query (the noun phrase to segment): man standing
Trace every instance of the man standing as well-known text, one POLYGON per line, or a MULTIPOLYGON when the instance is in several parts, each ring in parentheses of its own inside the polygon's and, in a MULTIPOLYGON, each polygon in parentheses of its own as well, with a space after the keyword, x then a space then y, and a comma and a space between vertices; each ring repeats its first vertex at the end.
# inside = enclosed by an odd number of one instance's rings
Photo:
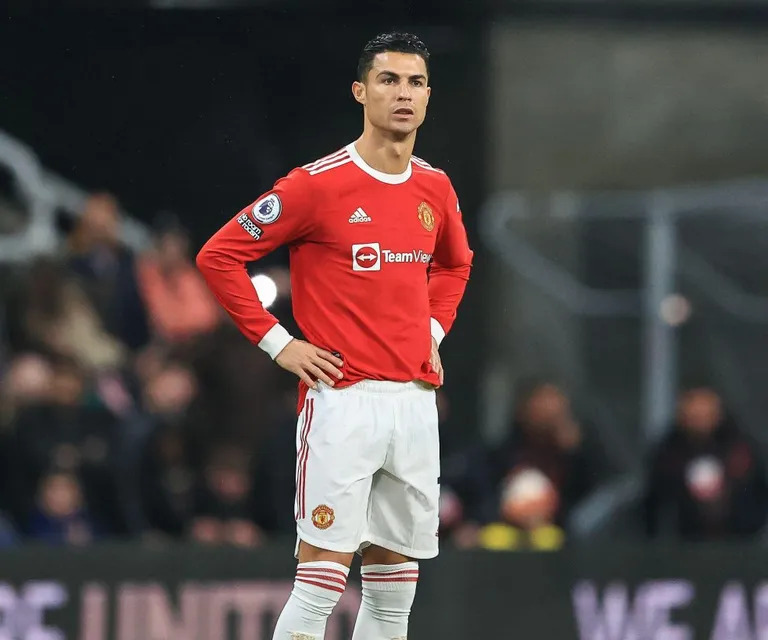
POLYGON ((274 640, 321 640, 327 619, 344 590, 353 554, 362 553, 363 601, 352 640, 405 639, 418 576, 418 561, 438 555, 439 441, 435 388, 444 382, 438 347, 453 323, 469 277, 472 258, 457 197, 447 174, 412 155, 417 130, 424 120, 430 93, 427 48, 415 35, 394 33, 378 36, 364 47, 352 91, 364 112, 364 129, 358 140, 329 155, 293 171, 219 230, 201 250, 196 261, 214 294, 245 335, 300 380, 296 475, 297 575, 293 591, 277 623, 274 640), (294 316, 307 341, 296 339, 259 303, 244 266, 287 243, 290 249, 294 316))

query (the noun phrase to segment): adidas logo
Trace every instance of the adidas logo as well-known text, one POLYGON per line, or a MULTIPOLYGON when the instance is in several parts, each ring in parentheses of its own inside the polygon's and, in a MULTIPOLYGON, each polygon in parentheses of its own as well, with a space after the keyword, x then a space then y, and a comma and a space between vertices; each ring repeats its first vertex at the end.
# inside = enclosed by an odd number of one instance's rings
POLYGON ((352 215, 349 219, 349 223, 353 224, 356 223, 361 223, 370 222, 373 220, 365 212, 362 208, 358 208, 352 215))

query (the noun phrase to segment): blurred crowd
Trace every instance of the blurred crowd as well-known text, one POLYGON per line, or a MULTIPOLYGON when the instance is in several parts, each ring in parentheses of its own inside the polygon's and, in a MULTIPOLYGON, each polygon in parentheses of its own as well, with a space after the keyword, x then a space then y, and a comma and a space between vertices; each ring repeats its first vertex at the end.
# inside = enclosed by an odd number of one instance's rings
MULTIPOLYGON (((296 381, 241 337, 209 293, 195 267, 188 236, 179 219, 168 213, 157 218, 152 247, 137 255, 121 242, 119 205, 109 193, 93 194, 69 230, 59 253, 3 273, 0 354, 0 544, 11 545, 30 540, 54 544, 85 544, 104 539, 135 539, 149 543, 183 539, 209 545, 257 546, 274 537, 293 535, 296 381)), ((616 472, 592 430, 577 416, 565 391, 551 380, 538 380, 518 386, 513 419, 503 440, 494 444, 478 442, 460 451, 445 451, 443 460, 440 537, 447 543, 466 548, 549 550, 562 547, 568 541, 569 519, 577 506, 616 472)), ((648 538, 721 539, 757 535, 765 525, 768 494, 760 452, 728 415, 717 392, 703 383, 680 395, 676 421, 649 457, 637 453, 646 470, 646 488, 637 517, 638 527, 648 538)), ((272 309, 291 330, 290 287, 284 269, 271 273, 280 293, 272 309)), ((440 390, 437 403, 442 421, 450 414, 449 398, 440 390)))
MULTIPOLYGON (((80 543, 107 538, 177 539, 190 538, 207 543, 259 544, 266 536, 292 529, 293 433, 295 418, 295 386, 291 378, 245 341, 225 317, 198 274, 186 231, 174 215, 160 215, 155 224, 153 246, 138 256, 121 242, 119 206, 113 197, 102 192, 89 198, 80 217, 72 224, 59 254, 35 260, 30 266, 3 274, 4 341, 0 382, 0 508, 4 541, 29 539, 60 543, 80 543)), ((290 302, 288 295, 274 310, 283 317, 290 302)))
MULTIPOLYGON (((509 550, 556 550, 568 541, 570 518, 581 502, 618 473, 593 430, 578 420, 565 393, 550 381, 535 381, 521 390, 513 422, 505 439, 495 447, 480 446, 477 451, 453 454, 445 465, 447 489, 442 495, 446 503, 442 521, 444 534, 459 546, 509 550)), ((684 390, 679 397, 675 422, 648 454, 638 449, 637 460, 644 469, 644 490, 629 514, 629 535, 632 539, 699 541, 746 539, 762 533, 768 516, 768 487, 760 447, 742 432, 728 414, 718 393, 707 385, 698 384, 684 390)))

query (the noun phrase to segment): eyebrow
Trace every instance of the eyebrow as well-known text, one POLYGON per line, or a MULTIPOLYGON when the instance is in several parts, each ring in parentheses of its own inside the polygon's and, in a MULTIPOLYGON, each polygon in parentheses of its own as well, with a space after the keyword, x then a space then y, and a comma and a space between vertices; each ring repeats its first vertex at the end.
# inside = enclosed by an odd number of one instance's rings
MULTIPOLYGON (((379 73, 377 77, 384 76, 391 77, 395 79, 399 79, 400 75, 392 71, 383 70, 379 73)), ((427 79, 424 74, 417 74, 409 76, 409 80, 422 80, 426 81, 427 79)))

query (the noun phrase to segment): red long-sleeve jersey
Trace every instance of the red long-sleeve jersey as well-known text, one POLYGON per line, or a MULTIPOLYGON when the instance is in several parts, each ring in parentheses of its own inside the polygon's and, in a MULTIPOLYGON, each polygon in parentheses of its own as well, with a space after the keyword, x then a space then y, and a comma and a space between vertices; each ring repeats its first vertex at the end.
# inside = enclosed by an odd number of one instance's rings
POLYGON ((255 261, 282 245, 289 245, 294 319, 308 342, 342 356, 344 377, 336 387, 346 386, 364 379, 400 381, 422 380, 437 386, 439 378, 429 363, 432 335, 439 343, 452 326, 469 277, 472 258, 457 197, 447 175, 414 156, 403 175, 384 174, 366 165, 352 143, 337 152, 289 173, 258 199, 240 212, 205 243, 196 261, 209 287, 245 336, 275 358, 292 338, 275 317, 262 307, 246 271, 246 263, 255 261))

